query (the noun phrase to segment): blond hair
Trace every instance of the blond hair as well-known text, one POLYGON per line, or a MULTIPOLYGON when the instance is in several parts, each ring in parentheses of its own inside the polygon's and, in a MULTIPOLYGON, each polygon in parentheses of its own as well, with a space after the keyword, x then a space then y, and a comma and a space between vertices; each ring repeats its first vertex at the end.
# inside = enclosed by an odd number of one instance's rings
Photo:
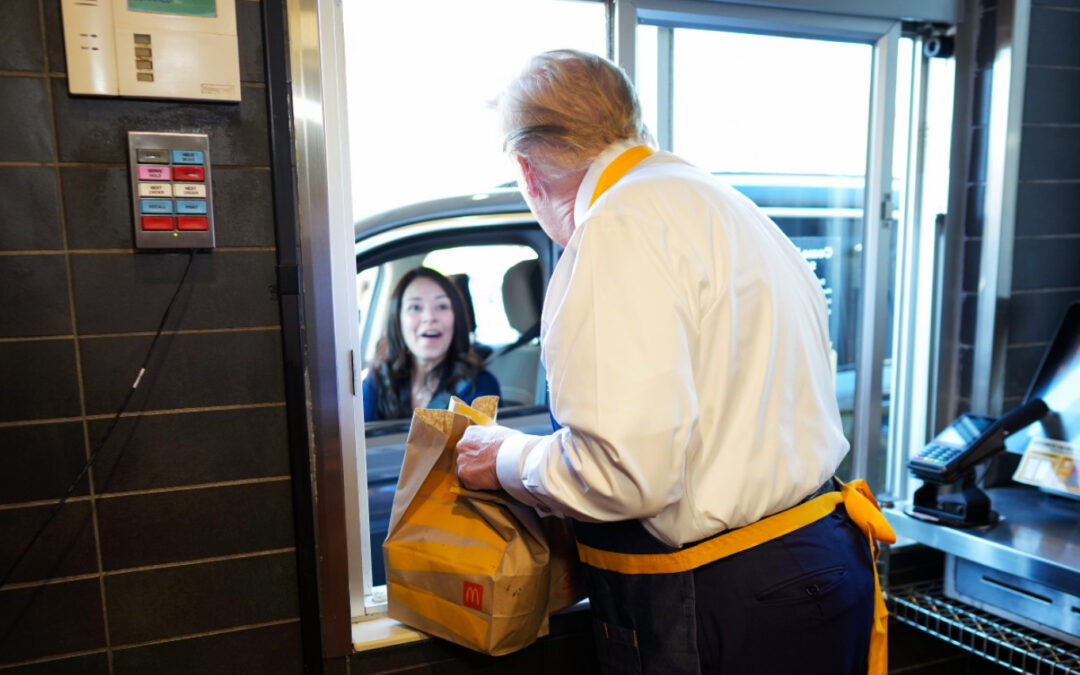
POLYGON ((623 70, 604 58, 576 50, 564 49, 542 53, 532 58, 523 71, 504 91, 498 101, 505 133, 504 149, 509 153, 523 156, 552 170, 571 171, 584 169, 599 152, 616 141, 631 139, 651 145, 655 145, 642 120, 640 103, 632 84, 623 70))

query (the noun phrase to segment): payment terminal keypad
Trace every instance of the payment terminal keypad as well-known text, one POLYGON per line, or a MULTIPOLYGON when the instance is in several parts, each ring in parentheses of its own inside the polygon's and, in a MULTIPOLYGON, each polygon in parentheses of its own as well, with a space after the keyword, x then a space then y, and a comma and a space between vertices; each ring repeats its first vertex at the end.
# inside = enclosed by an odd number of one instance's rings
POLYGON ((149 249, 212 248, 215 244, 208 136, 204 134, 141 132, 129 132, 129 159, 136 247, 149 249))
POLYGON ((910 460, 910 464, 932 471, 943 471, 948 464, 955 459, 963 452, 963 448, 952 446, 930 444, 925 447, 916 455, 910 460))

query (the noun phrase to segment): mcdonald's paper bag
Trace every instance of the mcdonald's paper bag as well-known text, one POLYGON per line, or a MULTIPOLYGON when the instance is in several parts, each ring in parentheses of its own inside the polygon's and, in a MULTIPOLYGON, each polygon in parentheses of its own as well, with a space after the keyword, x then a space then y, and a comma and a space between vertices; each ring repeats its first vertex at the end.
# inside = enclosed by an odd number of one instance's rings
POLYGON ((461 487, 455 474, 455 446, 470 423, 493 423, 497 397, 480 397, 471 408, 458 400, 451 404, 452 411, 417 409, 414 413, 383 552, 386 565, 389 615, 409 626, 487 654, 503 655, 523 648, 548 633, 548 613, 565 608, 583 597, 576 573, 576 553, 567 525, 555 518, 540 519, 532 509, 516 502, 502 491, 469 491, 461 487))

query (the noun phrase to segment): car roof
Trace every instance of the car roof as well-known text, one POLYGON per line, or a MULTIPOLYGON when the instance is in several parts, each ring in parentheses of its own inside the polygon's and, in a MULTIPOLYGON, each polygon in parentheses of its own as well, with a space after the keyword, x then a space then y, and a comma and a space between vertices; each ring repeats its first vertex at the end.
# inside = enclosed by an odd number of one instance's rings
POLYGON ((403 226, 427 221, 470 216, 509 214, 529 212, 528 206, 516 188, 498 188, 488 191, 431 200, 409 204, 366 217, 357 221, 354 226, 355 241, 383 232, 403 226))

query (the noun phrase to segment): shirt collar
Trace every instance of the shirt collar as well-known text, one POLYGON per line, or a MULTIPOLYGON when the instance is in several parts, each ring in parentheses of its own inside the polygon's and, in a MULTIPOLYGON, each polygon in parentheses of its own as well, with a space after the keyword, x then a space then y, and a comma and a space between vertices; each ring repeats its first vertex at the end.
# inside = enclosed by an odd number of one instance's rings
POLYGON ((585 221, 590 207, 590 202, 601 175, 606 168, 610 164, 625 151, 642 143, 635 139, 628 139, 615 142, 600 152, 590 165, 578 189, 575 200, 575 228, 585 221))

